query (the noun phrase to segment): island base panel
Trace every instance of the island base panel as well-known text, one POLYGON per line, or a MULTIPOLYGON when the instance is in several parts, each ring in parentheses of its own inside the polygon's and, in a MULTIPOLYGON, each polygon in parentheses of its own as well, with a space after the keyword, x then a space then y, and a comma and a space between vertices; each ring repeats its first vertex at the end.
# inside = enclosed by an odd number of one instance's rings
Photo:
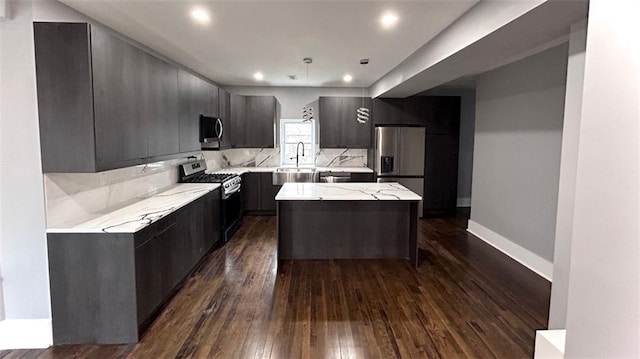
POLYGON ((279 201, 278 206, 278 259, 408 259, 412 265, 417 266, 417 202, 399 201, 279 201))
POLYGON ((53 344, 72 344, 89 343, 110 344, 133 343, 138 342, 138 332, 135 295, 136 287, 134 271, 135 267, 133 253, 133 236, 129 234, 71 233, 49 233, 47 236, 51 295, 53 344))

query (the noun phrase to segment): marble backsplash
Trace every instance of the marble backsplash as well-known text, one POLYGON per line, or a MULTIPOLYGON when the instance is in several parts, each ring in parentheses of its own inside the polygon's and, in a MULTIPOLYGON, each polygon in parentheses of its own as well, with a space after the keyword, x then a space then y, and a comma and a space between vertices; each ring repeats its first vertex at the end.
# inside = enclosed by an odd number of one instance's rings
MULTIPOLYGON (((185 163, 188 159, 177 159, 97 173, 78 174, 52 173, 44 175, 47 226, 51 228, 86 219, 95 215, 144 197, 175 184, 179 179, 178 165, 185 163)), ((222 151, 204 151, 203 155, 207 162, 208 171, 213 171, 230 167, 276 167, 280 165, 280 151, 277 147, 263 149, 233 149, 222 151)), ((367 167, 367 149, 316 149, 316 167, 367 167)))
POLYGON ((367 167, 367 149, 316 149, 316 156, 315 165, 319 167, 367 167))
MULTIPOLYGON (((209 169, 215 169, 233 167, 276 167, 280 165, 280 148, 262 148, 260 149, 232 149, 224 151, 209 151, 203 152, 205 158, 209 169)), ((315 155, 315 165, 319 167, 366 167, 367 163, 367 149, 322 149, 316 148, 315 155)))
POLYGON ((184 159, 177 159, 97 173, 49 173, 44 175, 44 183, 46 202, 46 215, 48 228, 60 226, 71 222, 80 221, 90 216, 127 203, 137 198, 142 198, 176 183, 179 176, 178 165, 188 161, 184 159))

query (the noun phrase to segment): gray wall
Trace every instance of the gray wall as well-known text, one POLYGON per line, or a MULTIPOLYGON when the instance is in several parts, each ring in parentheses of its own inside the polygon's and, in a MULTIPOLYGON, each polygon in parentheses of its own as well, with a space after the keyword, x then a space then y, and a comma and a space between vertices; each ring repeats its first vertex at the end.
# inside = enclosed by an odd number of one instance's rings
POLYGON ((477 104, 475 130, 472 200, 471 220, 481 225, 549 261, 553 259, 564 101, 568 45, 564 44, 514 63, 480 75, 477 80, 476 100, 477 104))
POLYGON ((567 70, 567 82, 565 98, 565 105, 559 185, 557 218, 553 267, 553 278, 548 329, 564 329, 566 325, 566 318, 569 282, 571 242, 574 213, 575 191, 577 168, 580 124, 581 114, 587 29, 586 19, 580 23, 573 25, 569 45, 569 56, 567 70))
POLYGON ((475 88, 458 88, 442 86, 419 94, 421 96, 461 96, 461 101, 459 150, 457 194, 459 207, 466 207, 470 205, 472 192, 473 162, 475 120, 476 100, 476 93, 475 88))
POLYGON ((12 1, 11 6, 12 19, 0 21, 0 86, 2 93, 0 100, 0 240, 2 251, 0 259, 4 300, 5 319, 50 319, 48 271, 45 229, 45 209, 40 154, 33 35, 33 3, 24 1, 12 1))

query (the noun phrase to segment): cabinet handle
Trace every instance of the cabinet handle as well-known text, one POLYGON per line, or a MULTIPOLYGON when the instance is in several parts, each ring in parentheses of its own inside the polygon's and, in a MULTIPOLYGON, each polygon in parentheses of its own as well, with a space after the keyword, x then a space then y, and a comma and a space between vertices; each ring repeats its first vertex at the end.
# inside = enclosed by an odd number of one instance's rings
POLYGON ((217 119, 217 125, 216 123, 218 130, 218 139, 221 139, 223 134, 223 124, 220 118, 217 119))

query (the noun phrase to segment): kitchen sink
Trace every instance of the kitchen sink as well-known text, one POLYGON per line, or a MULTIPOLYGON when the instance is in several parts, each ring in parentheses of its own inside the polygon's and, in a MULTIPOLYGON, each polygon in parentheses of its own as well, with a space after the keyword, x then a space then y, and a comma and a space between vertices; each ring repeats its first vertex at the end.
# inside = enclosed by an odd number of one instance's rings
POLYGON ((281 185, 288 182, 319 182, 319 174, 315 168, 295 167, 279 167, 273 174, 273 185, 281 185))

